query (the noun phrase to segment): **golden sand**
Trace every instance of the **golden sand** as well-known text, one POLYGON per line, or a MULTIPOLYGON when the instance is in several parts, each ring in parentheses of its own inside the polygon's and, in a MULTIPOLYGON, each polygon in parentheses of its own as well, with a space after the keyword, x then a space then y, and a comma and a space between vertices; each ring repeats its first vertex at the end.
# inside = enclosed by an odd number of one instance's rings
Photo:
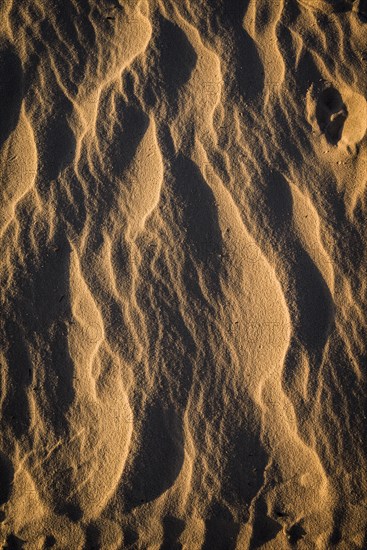
POLYGON ((365 371, 366 361, 366 261, 365 236, 367 161, 367 3, 363 0, 225 0, 197 2, 190 0, 2 0, 0 7, 1 324, 1 369, 0 540, 3 548, 207 550, 367 548, 365 371))

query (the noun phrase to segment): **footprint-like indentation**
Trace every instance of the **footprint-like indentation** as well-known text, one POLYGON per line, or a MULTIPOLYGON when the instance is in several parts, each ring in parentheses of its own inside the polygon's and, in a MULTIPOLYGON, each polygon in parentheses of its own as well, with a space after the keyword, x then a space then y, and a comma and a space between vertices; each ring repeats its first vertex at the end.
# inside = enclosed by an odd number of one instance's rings
POLYGON ((342 137, 343 128, 348 115, 347 107, 344 103, 341 95, 339 91, 330 85, 320 95, 316 108, 316 117, 320 129, 325 135, 329 143, 336 145, 342 137))
POLYGON ((306 531, 303 528, 300 522, 293 524, 287 532, 287 537, 289 541, 292 545, 297 543, 299 541, 306 535, 306 531))
POLYGON ((323 83, 321 86, 313 84, 308 90, 306 98, 306 113, 308 121, 315 131, 319 131, 324 135, 327 142, 332 145, 342 149, 346 149, 349 154, 358 152, 358 145, 363 139, 367 130, 367 103, 365 97, 350 87, 343 84, 338 87, 330 83, 323 83))

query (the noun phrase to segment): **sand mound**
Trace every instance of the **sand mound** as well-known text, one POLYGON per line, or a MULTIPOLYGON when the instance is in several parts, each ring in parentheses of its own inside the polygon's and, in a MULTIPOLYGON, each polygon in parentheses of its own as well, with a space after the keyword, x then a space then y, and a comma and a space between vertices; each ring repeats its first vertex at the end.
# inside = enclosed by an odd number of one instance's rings
POLYGON ((0 338, 2 427, 0 461, 0 531, 3 548, 200 549, 367 548, 365 390, 366 324, 365 233, 367 162, 366 2, 343 0, 172 2, 168 0, 104 0, 100 2, 5 0, 0 7, 0 26, 1 299, 0 338))

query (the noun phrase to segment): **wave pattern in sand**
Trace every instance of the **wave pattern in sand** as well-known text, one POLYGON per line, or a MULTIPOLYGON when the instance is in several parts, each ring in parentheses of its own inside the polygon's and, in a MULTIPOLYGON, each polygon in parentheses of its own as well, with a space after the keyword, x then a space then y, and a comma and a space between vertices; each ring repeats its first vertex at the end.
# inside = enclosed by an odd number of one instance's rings
POLYGON ((27 548, 163 548, 208 549, 281 548, 366 548, 365 377, 362 368, 366 354, 364 217, 366 213, 367 150, 366 145, 366 2, 307 0, 193 2, 101 0, 4 1, 0 9, 0 151, 2 174, 0 233, 1 247, 1 405, 2 409, 1 532, 5 543, 27 548))

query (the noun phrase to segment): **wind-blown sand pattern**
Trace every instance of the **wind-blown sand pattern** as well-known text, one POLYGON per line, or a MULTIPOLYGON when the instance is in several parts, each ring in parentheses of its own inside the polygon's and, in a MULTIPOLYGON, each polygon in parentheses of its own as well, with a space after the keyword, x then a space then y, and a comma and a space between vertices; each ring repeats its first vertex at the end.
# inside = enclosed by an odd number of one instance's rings
POLYGON ((3 0, 0 7, 1 319, 1 373, 0 538, 4 548, 215 550, 258 548, 279 549, 362 549, 367 547, 365 370, 367 325, 364 310, 367 301, 365 232, 367 163, 367 3, 363 0, 220 0, 204 2, 157 0, 3 0))

